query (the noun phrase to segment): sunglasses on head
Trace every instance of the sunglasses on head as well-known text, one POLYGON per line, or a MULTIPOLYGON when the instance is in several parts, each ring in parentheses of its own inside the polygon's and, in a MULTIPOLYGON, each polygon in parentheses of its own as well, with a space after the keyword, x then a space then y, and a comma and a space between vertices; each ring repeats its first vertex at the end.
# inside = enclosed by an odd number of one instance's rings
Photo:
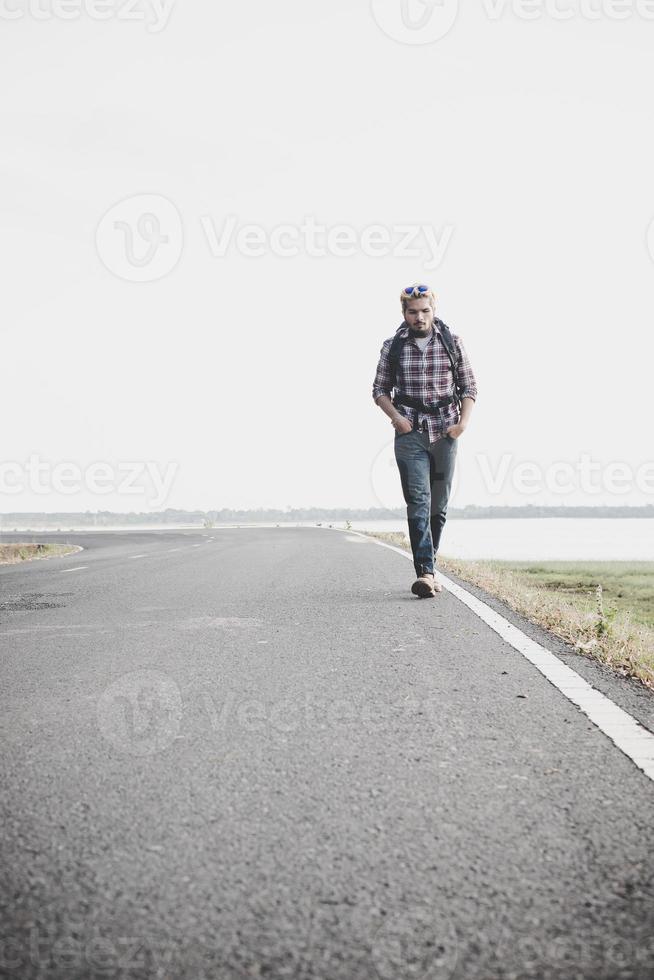
POLYGON ((430 286, 423 284, 419 284, 417 285, 411 285, 406 287, 403 291, 404 295, 418 297, 425 293, 430 292, 430 286))

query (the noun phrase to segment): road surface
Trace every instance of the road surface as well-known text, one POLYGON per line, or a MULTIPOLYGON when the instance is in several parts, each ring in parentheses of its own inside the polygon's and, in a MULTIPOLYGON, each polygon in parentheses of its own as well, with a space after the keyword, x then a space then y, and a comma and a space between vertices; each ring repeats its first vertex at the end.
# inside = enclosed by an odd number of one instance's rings
MULTIPOLYGON (((107 978, 320 978, 324 980, 574 980, 650 980, 654 975, 653 783, 525 659, 448 592, 422 602, 411 595, 412 566, 402 556, 356 536, 327 529, 281 528, 22 535, 35 540, 70 540, 85 547, 77 555, 0 567, 3 772, 0 794, 3 809, 0 974, 22 980, 107 978)), ((615 682, 587 662, 604 686, 615 682)))

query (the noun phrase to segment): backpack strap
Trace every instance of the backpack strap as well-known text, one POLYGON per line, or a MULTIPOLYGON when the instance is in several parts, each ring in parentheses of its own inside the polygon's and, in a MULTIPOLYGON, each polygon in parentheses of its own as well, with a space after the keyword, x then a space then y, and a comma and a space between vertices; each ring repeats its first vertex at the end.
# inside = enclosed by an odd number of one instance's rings
POLYGON ((389 371, 392 388, 398 388, 398 377, 401 352, 405 343, 407 338, 400 335, 405 326, 404 322, 398 329, 393 338, 389 352, 389 371))
POLYGON ((451 332, 448 326, 441 320, 435 318, 435 323, 438 328, 438 335, 448 356, 452 371, 455 389, 455 400, 458 408, 460 411, 461 401, 460 393, 462 388, 459 371, 459 359, 451 332))

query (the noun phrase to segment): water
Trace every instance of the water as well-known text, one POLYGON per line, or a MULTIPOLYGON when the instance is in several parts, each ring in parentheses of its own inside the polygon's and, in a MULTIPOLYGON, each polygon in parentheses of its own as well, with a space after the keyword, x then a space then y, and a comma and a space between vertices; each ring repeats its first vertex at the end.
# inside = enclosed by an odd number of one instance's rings
MULTIPOLYGON (((526 518, 522 519, 502 519, 448 520, 444 530, 440 550, 443 555, 465 559, 533 560, 597 560, 654 561, 654 519, 644 518, 605 519, 589 518, 526 518)), ((352 521, 352 528, 358 530, 407 532, 406 521, 352 521)))
MULTIPOLYGON (((443 535, 441 554, 464 559, 535 560, 597 560, 654 561, 654 519, 644 518, 603 519, 595 518, 452 519, 447 520, 443 535)), ((351 528, 358 530, 407 532, 406 520, 352 521, 351 528)), ((145 525, 141 528, 132 525, 114 530, 171 531, 174 525, 145 525)), ((236 525, 217 525, 211 529, 202 529, 195 525, 179 525, 179 529, 203 530, 208 535, 236 525)), ((284 522, 274 523, 245 523, 241 526, 284 527, 284 522)), ((345 527, 343 521, 325 521, 322 526, 345 527)), ((115 529, 111 528, 84 528, 91 534, 115 529)), ((316 522, 298 522, 287 525, 314 527, 316 522)), ((7 533, 14 528, 3 528, 7 533)), ((67 528, 63 521, 62 530, 67 528)))

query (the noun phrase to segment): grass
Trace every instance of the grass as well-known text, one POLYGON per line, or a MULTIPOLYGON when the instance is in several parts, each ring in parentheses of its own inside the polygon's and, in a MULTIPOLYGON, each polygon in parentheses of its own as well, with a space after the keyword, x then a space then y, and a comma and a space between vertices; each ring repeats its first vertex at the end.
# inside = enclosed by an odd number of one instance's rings
POLYGON ((515 571, 527 583, 574 599, 580 608, 590 611, 594 608, 597 589, 601 585, 604 605, 608 604, 618 612, 628 614, 635 623, 654 628, 654 562, 568 562, 516 563, 500 562, 492 563, 499 568, 506 567, 515 571))
MULTIPOLYGON (((625 676, 634 677, 654 691, 654 562, 537 562, 469 561, 439 556, 439 567, 499 598, 511 608, 570 644, 580 652, 599 661, 625 676)), ((407 535, 399 533, 373 533, 372 536, 410 551, 407 535)))
POLYGON ((54 543, 6 543, 0 545, 0 564, 18 563, 22 561, 70 554, 79 549, 75 545, 54 543))

